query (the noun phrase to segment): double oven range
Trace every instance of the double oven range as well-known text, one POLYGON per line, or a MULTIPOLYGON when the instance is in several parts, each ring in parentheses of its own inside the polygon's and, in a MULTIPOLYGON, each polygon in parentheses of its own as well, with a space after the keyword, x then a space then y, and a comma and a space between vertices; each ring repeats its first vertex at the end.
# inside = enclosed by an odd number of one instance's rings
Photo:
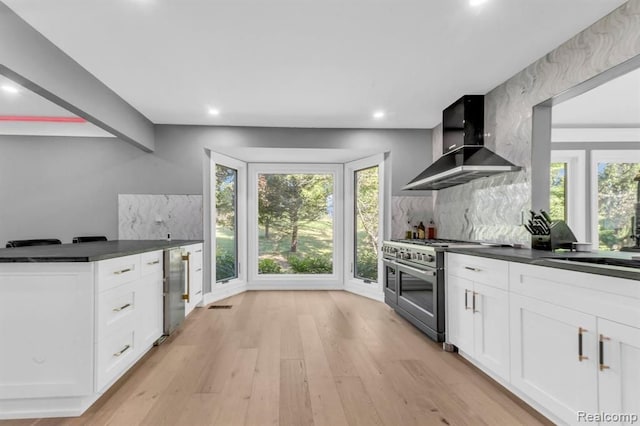
POLYGON ((384 282, 385 302, 406 319, 432 339, 438 342, 445 342, 445 271, 444 250, 448 247, 478 247, 478 243, 436 239, 438 240, 400 240, 384 241, 382 250, 384 269, 384 282))

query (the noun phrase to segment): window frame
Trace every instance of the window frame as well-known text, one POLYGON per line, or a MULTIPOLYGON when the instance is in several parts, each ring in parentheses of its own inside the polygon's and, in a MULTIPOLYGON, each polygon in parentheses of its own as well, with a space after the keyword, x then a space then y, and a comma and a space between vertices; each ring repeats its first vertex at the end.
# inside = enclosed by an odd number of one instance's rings
POLYGON ((566 209, 567 224, 573 231, 578 241, 585 241, 587 237, 587 228, 585 211, 589 208, 586 198, 586 154, 585 150, 551 150, 551 163, 567 163, 566 182, 566 209))
POLYGON ((211 249, 209 259, 210 267, 210 272, 211 292, 214 293, 228 287, 236 287, 244 285, 247 279, 246 268, 246 242, 246 200, 247 196, 246 189, 246 177, 247 163, 210 150, 210 163, 209 178, 210 192, 209 197, 211 205, 210 209, 210 229, 208 233, 211 249), (217 213, 215 208, 216 202, 216 177, 215 170, 217 164, 236 170, 236 257, 236 264, 237 276, 229 280, 221 281, 216 281, 216 270, 215 266, 216 258, 216 233, 217 213))
POLYGON ((598 201, 598 163, 606 162, 613 163, 640 163, 640 150, 591 150, 591 175, 590 179, 591 187, 591 224, 592 250, 599 250, 598 213, 599 208, 598 201))
POLYGON ((389 184, 385 178, 385 153, 380 153, 365 158, 345 163, 345 177, 349 182, 345 187, 345 236, 344 241, 346 258, 344 278, 345 288, 353 293, 370 295, 380 300, 384 299, 384 273, 381 255, 381 246, 385 236, 388 203, 385 202, 389 184), (355 172, 375 166, 378 166, 379 192, 378 196, 379 204, 378 249, 378 275, 377 282, 365 283, 363 279, 355 278, 355 245, 354 241, 355 233, 355 217, 353 208, 355 204, 355 172))
POLYGON ((247 289, 255 290, 302 289, 306 290, 321 289, 344 289, 342 278, 344 269, 343 246, 342 241, 344 233, 343 188, 343 165, 328 163, 317 164, 309 163, 248 163, 248 206, 247 211, 248 260, 247 267, 249 278, 247 289), (259 246, 258 205, 258 178, 259 174, 331 174, 333 178, 333 209, 334 213, 333 234, 333 272, 329 274, 258 274, 259 246))

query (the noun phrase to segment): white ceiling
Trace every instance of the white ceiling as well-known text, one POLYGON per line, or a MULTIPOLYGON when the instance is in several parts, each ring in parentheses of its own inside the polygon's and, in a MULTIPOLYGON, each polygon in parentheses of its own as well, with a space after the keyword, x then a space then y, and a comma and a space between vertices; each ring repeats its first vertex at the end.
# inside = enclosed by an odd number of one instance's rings
POLYGON ((196 0, 2 0, 20 16, 155 123, 304 127, 431 128, 440 123, 442 109, 464 94, 484 94, 624 2, 620 0, 490 0, 480 7, 471 8, 466 0, 196 0), (374 120, 371 115, 380 108, 388 113, 383 120, 374 120), (209 106, 220 109, 219 117, 206 114, 209 106))
POLYGON ((114 136, 89 122, 63 122, 45 121, 49 119, 68 118, 78 118, 78 116, 25 88, 0 74, 0 135, 70 136, 79 137, 114 137, 114 136), (6 91, 5 87, 13 88, 14 92, 6 91), (20 119, 6 120, 10 117, 18 117, 20 119), (34 121, 21 121, 26 119, 34 121))

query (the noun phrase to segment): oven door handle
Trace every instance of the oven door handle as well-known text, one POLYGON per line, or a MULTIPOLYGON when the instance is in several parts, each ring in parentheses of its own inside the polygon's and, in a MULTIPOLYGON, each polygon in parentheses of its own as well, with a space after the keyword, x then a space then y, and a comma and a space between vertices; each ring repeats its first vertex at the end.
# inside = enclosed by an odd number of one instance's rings
POLYGON ((435 271, 422 270, 412 267, 403 264, 395 263, 400 271, 404 269, 410 271, 415 274, 418 275, 428 277, 433 277, 437 275, 437 272, 435 271))

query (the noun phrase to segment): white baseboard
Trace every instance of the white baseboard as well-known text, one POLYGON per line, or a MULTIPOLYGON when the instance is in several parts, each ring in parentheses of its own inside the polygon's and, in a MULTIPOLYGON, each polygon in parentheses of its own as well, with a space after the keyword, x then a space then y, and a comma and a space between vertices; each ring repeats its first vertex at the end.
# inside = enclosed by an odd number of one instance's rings
POLYGON ((344 287, 341 282, 334 282, 312 281, 303 282, 299 281, 275 281, 263 280, 256 282, 251 282, 247 283, 247 290, 255 291, 264 290, 285 290, 283 291, 292 290, 344 290, 344 287))
POLYGON ((218 301, 241 293, 247 291, 247 286, 245 282, 237 282, 239 283, 228 284, 215 288, 212 292, 204 294, 203 303, 204 306, 218 301))
POLYGON ((347 281, 343 289, 349 292, 381 302, 384 302, 384 292, 379 288, 371 288, 374 286, 365 284, 359 282, 347 281))

